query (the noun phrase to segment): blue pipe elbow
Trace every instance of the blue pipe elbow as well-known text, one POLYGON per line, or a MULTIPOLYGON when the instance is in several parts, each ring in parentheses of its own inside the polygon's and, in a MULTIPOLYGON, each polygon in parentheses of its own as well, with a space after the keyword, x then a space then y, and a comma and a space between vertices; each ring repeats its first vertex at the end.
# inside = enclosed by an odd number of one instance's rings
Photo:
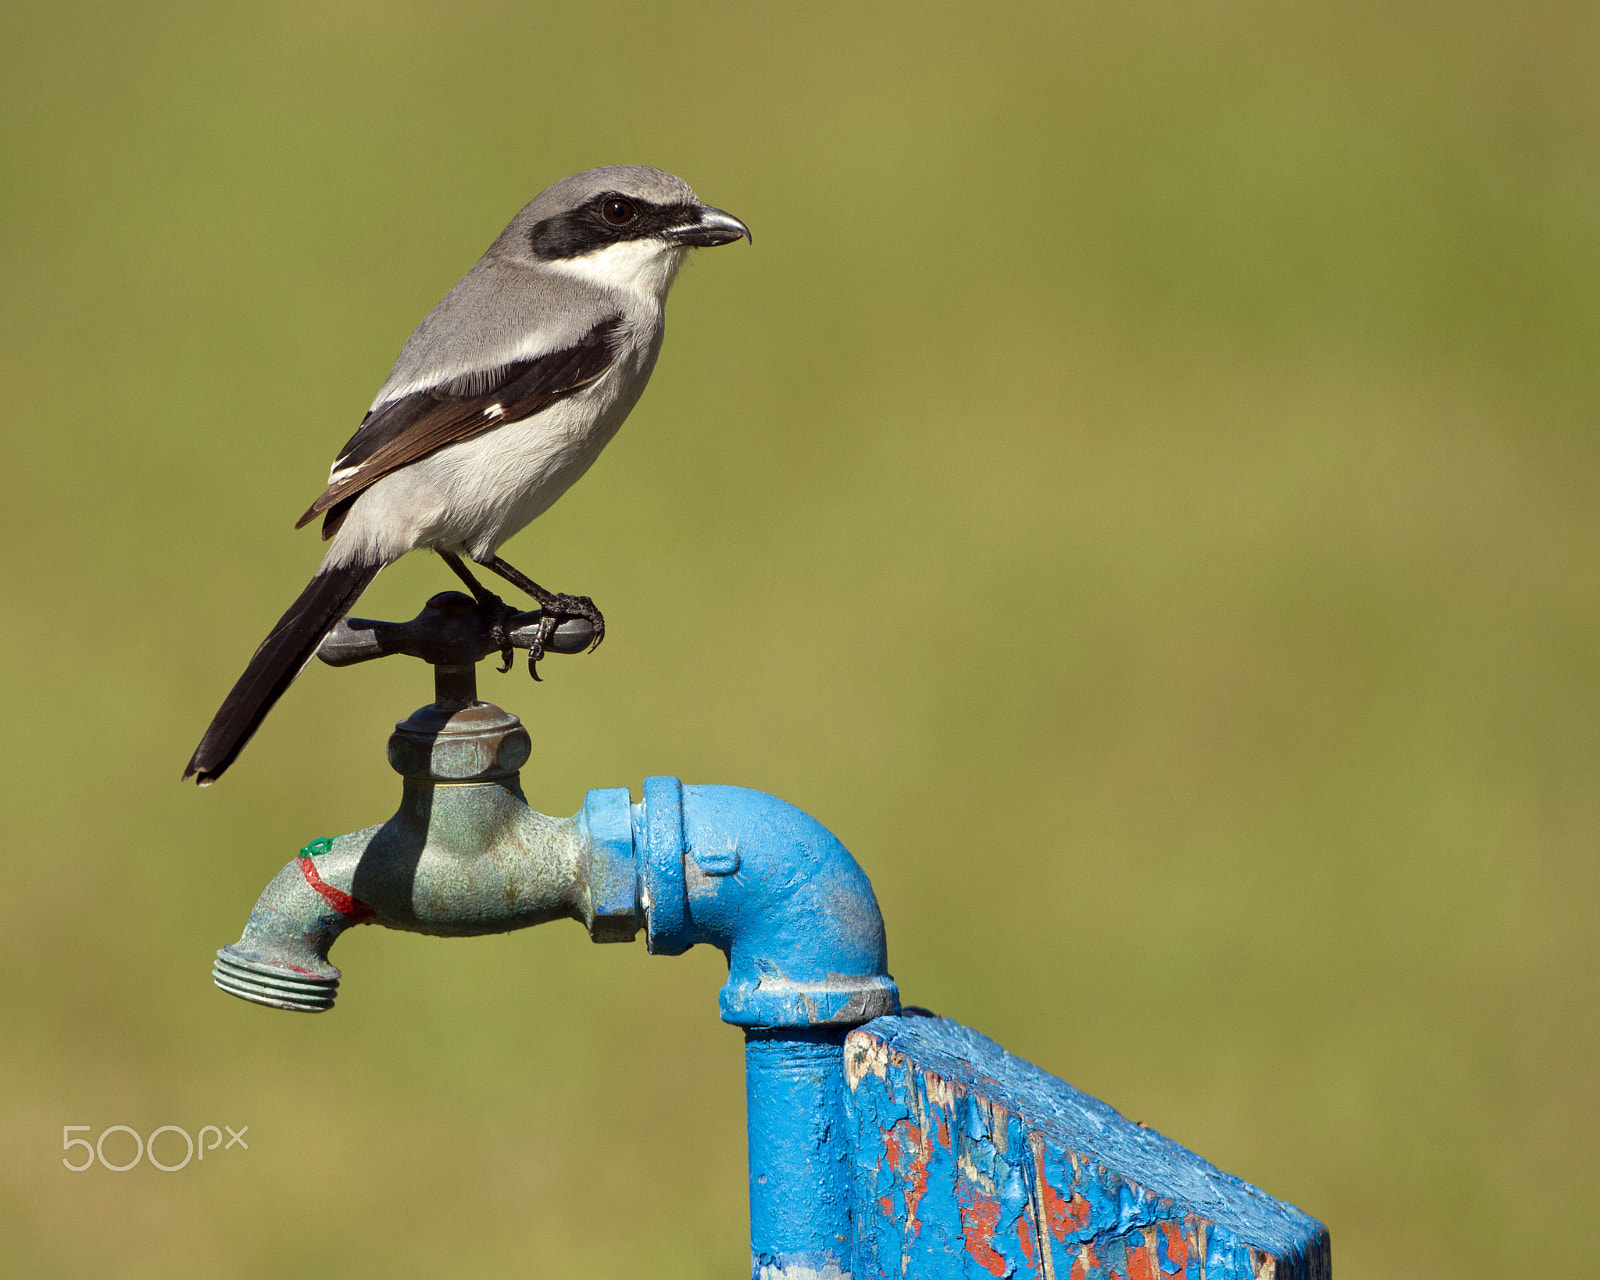
POLYGON ((888 973, 884 925, 869 879, 838 839, 808 814, 766 793, 732 786, 685 786, 673 776, 645 779, 642 803, 628 807, 626 790, 590 791, 583 813, 594 856, 613 868, 597 879, 622 892, 624 866, 632 869, 650 953, 676 956, 698 942, 718 946, 728 957, 730 975, 718 998, 723 1021, 746 1027, 850 1027, 899 1010, 899 991, 888 973))

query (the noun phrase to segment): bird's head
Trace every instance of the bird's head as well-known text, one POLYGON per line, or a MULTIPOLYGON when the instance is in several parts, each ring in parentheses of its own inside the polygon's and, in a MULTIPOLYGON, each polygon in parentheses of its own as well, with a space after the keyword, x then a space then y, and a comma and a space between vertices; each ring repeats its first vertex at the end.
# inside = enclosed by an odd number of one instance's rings
POLYGON ((748 227, 739 218, 700 202, 688 184, 666 171, 646 166, 622 165, 585 170, 553 184, 523 208, 496 245, 506 255, 605 287, 663 299, 684 257, 691 248, 717 246, 752 237, 748 227))

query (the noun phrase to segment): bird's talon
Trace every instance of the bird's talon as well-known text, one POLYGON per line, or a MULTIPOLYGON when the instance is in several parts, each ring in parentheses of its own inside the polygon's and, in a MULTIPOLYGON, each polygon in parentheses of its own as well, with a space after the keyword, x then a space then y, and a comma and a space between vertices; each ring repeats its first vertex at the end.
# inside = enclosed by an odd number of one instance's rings
POLYGON ((543 615, 538 631, 539 650, 530 650, 530 661, 536 663, 560 623, 570 619, 581 619, 591 624, 592 636, 584 651, 591 651, 602 642, 605 632, 604 617, 590 597, 551 592, 499 558, 495 557, 480 562, 539 602, 543 615))
POLYGON ((537 682, 543 682, 537 671, 537 663, 544 657, 546 645, 558 626, 558 620, 550 611, 544 611, 535 629, 529 649, 529 673, 531 678, 537 682))
POLYGON ((497 620, 490 625, 489 636, 491 644, 498 648, 503 662, 499 670, 503 674, 511 669, 513 653, 513 648, 508 634, 505 627, 501 621, 497 620))
POLYGON ((499 671, 505 673, 511 671, 514 660, 514 647, 512 643, 508 624, 515 611, 510 608, 503 599, 495 595, 488 595, 488 599, 479 600, 480 608, 489 614, 488 637, 492 646, 499 651, 502 661, 499 671))

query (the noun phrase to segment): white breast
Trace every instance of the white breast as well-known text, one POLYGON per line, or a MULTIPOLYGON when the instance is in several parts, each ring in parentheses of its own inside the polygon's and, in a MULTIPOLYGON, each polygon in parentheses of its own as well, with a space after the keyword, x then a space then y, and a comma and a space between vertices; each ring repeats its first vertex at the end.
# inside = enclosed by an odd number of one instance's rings
POLYGON ((550 507, 592 464, 632 410, 653 371, 663 333, 660 308, 653 309, 624 328, 616 362, 591 385, 525 420, 500 426, 435 453, 376 482, 357 499, 329 550, 330 560, 375 559, 386 563, 415 548, 452 550, 480 560, 492 557, 500 545, 550 507))

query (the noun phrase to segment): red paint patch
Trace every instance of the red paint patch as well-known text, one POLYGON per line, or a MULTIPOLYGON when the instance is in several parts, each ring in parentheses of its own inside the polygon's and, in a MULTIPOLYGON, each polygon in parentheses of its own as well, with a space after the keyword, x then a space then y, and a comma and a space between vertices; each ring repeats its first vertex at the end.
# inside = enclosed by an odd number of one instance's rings
POLYGON ((884 1216, 892 1219, 894 1216, 894 1205, 892 1196, 884 1196, 879 1198, 877 1202, 884 1216))
POLYGON ((901 1162, 903 1134, 902 1127, 914 1134, 918 1131, 908 1121, 901 1119, 884 1134, 885 1151, 891 1166, 898 1173, 901 1162))
POLYGON ((1063 1199, 1043 1177, 1039 1179, 1049 1232, 1059 1241, 1063 1241, 1067 1232, 1080 1230, 1087 1224, 1090 1213, 1089 1201, 1075 1192, 1069 1199, 1063 1199))
POLYGON ((1037 1266, 1034 1243, 1034 1230, 1031 1211, 1025 1206, 1024 1212, 1017 1218, 1017 1231, 1020 1247, 1030 1267, 1037 1266))
POLYGON ((313 860, 309 857, 301 857, 297 859, 303 875, 309 886, 342 915, 351 920, 360 920, 376 915, 375 911, 366 904, 322 880, 315 867, 313 860))
POLYGON ((950 1131, 948 1125, 942 1117, 936 1117, 936 1132, 938 1140, 945 1149, 950 1149, 951 1144, 950 1131))
POLYGON ((1190 1251, 1187 1238, 1175 1223, 1165 1222, 1158 1224, 1165 1238, 1167 1258, 1180 1270, 1185 1270, 1190 1251))
POLYGON ((1146 1246, 1141 1245, 1135 1248, 1129 1248, 1126 1255, 1128 1280, 1159 1280, 1157 1264, 1146 1246))
POLYGON ((1005 1275, 1007 1267, 1005 1258, 992 1248, 995 1229, 998 1224, 1001 1210, 998 1200, 982 1194, 967 1178, 958 1177, 957 1188, 959 1210, 967 1250, 981 1266, 997 1277, 1005 1275))
POLYGON ((1102 1266, 1090 1246, 1085 1245, 1080 1250, 1070 1269, 1069 1280, 1087 1280, 1091 1269, 1098 1270, 1102 1266))
POLYGON ((926 1143, 922 1130, 907 1119, 900 1119, 884 1136, 885 1150, 892 1168, 901 1182, 906 1204, 907 1231, 914 1235, 920 1232, 920 1222, 917 1216, 918 1206, 927 1188, 929 1163, 932 1155, 932 1146, 926 1143))

